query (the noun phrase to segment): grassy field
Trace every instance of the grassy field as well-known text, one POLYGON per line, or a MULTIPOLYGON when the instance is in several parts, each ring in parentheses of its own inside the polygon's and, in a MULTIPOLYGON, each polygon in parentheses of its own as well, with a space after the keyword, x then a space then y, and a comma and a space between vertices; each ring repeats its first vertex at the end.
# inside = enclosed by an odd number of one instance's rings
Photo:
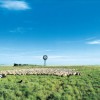
MULTIPOLYGON (((14 75, 9 75, 5 78, 1 78, 0 81, 0 100, 100 100, 100 67, 98 66, 68 66, 70 67, 62 66, 65 68, 73 68, 80 72, 82 74, 79 76, 75 76, 65 77, 49 75, 14 75), (23 82, 21 83, 17 83, 21 80, 23 80, 23 82)), ((32 68, 35 66, 24 67, 25 66, 21 67, 0 67, 0 70, 16 69, 25 68, 32 68)), ((62 67, 60 66, 59 66, 57 67, 62 67)), ((35 67, 37 67, 36 65, 35 67)))

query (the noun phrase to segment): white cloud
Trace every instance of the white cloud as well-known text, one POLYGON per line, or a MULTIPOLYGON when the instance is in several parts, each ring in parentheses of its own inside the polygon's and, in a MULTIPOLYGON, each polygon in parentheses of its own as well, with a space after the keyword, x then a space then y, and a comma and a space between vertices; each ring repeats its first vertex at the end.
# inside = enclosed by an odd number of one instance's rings
POLYGON ((100 44, 100 40, 95 40, 87 42, 87 44, 100 44))
POLYGON ((92 40, 98 38, 96 36, 94 37, 90 37, 85 40, 92 40))
POLYGON ((30 9, 29 5, 24 1, 12 0, 14 1, 10 0, 4 0, 0 1, 0 7, 5 8, 9 10, 25 10, 30 9))
POLYGON ((53 55, 49 56, 49 59, 67 59, 69 57, 67 56, 61 56, 57 55, 59 56, 54 55, 52 56, 53 55))

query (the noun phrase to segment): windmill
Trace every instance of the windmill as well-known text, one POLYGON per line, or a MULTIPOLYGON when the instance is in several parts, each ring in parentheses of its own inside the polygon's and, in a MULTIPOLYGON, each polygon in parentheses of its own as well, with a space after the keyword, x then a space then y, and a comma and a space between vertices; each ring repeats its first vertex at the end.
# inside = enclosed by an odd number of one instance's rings
POLYGON ((44 66, 46 66, 46 61, 48 58, 47 54, 46 56, 45 54, 43 57, 44 62, 44 66))

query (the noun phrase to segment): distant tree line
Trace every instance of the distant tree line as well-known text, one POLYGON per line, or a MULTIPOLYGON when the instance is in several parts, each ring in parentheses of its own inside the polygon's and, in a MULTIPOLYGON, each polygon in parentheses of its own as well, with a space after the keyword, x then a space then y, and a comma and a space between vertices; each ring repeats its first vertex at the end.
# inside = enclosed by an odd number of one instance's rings
POLYGON ((13 67, 14 66, 28 66, 28 64, 20 64, 14 63, 13 67))

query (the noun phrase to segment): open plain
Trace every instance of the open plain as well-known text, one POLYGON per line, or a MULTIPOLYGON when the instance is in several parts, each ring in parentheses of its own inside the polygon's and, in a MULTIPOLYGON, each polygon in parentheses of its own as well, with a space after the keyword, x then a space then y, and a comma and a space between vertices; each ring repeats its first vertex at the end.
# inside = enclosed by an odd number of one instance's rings
POLYGON ((0 100, 99 100, 100 98, 100 67, 98 66, 62 66, 48 67, 35 66, 25 66, 21 67, 0 67, 0 74, 4 73, 2 72, 6 72, 6 77, 0 79, 0 100), (63 72, 63 74, 67 72, 67 74, 71 72, 75 73, 76 72, 81 74, 79 75, 58 75, 58 72, 61 73, 63 72), (36 74, 35 74, 31 72, 36 72, 36 74), (25 74, 23 73, 28 72, 25 74), (20 71, 20 75, 19 73, 20 71), (52 71, 52 75, 51 73, 52 71), (13 74, 14 73, 16 74, 13 74), (54 74, 55 73, 57 74, 54 74))

